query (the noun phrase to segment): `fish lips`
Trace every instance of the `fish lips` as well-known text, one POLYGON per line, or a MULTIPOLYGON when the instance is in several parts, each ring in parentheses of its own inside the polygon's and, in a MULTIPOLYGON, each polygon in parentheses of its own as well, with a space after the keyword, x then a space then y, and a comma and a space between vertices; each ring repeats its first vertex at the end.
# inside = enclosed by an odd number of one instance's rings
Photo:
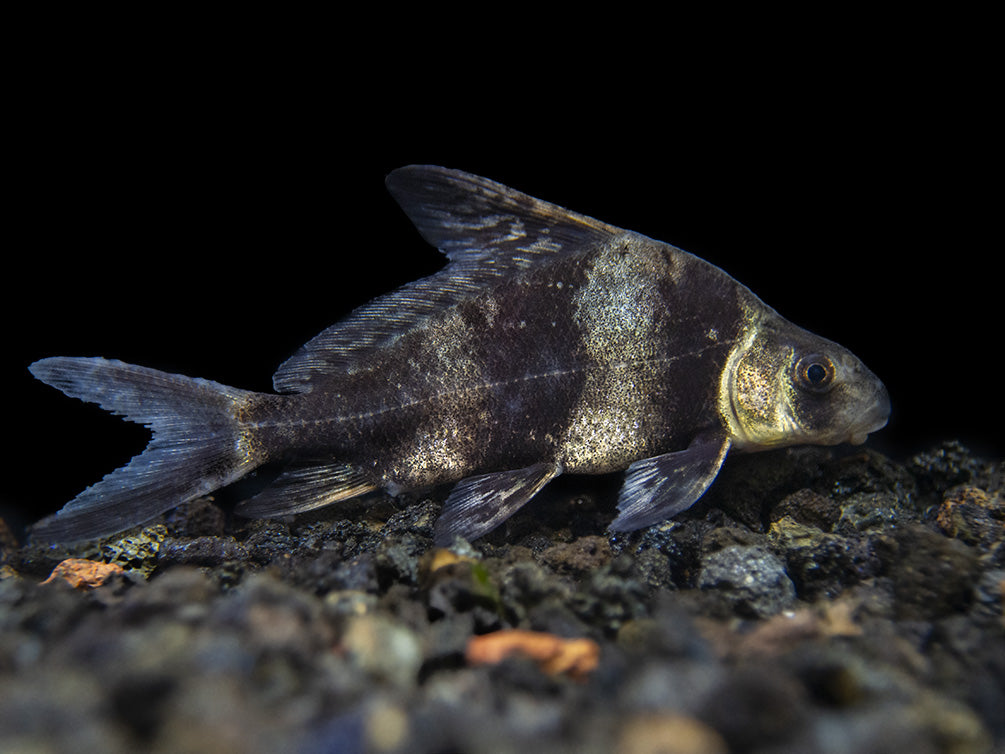
POLYGON ((847 442, 853 445, 860 445, 865 442, 869 434, 883 428, 887 424, 891 411, 891 404, 888 392, 883 384, 877 381, 875 398, 869 409, 858 418, 849 429, 847 442))

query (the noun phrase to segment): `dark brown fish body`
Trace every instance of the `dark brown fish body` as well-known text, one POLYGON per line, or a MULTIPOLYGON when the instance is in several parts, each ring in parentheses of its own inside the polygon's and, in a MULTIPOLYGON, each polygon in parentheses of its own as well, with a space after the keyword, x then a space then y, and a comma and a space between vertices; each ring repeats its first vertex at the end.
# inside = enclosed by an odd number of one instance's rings
POLYGON ((655 523, 689 506, 710 484, 730 446, 748 450, 800 442, 858 441, 884 423, 889 407, 883 387, 849 352, 788 323, 720 269, 669 245, 572 213, 474 176, 438 168, 412 167, 391 174, 388 186, 427 240, 449 255, 446 269, 372 302, 312 340, 274 375, 277 395, 246 392, 97 359, 49 359, 32 366, 36 375, 72 395, 100 403, 154 427, 152 446, 129 465, 88 490, 37 529, 47 539, 79 538, 122 528, 231 481, 269 460, 290 463, 273 486, 238 508, 247 515, 266 516, 309 510, 376 489, 411 489, 458 481, 438 525, 438 539, 482 535, 513 513, 558 473, 602 473, 630 467, 614 528, 629 529, 655 523), (170 416, 187 413, 178 404, 204 407, 177 429, 163 429, 170 416), (150 395, 150 380, 165 394, 163 412, 130 393, 150 395), (207 412, 219 444, 199 439, 192 421, 206 422, 207 412), (186 483, 163 484, 164 465, 185 469, 186 483), (174 390, 197 390, 198 399, 171 396, 174 390), (159 448, 170 445, 189 448, 169 456, 159 448))
POLYGON ((412 488, 461 479, 472 474, 552 460, 571 473, 598 473, 624 469, 631 461, 687 444, 692 428, 715 423, 717 383, 741 322, 736 298, 740 290, 732 280, 705 263, 663 250, 645 254, 607 248, 537 266, 519 279, 508 279, 405 334, 349 374, 324 379, 311 392, 289 399, 265 399, 250 416, 287 417, 288 436, 274 439, 272 446, 332 451, 338 458, 362 466, 373 465, 378 484, 412 488), (699 331, 676 320, 673 310, 690 312, 708 326, 699 331), (695 301, 694 290, 706 290, 714 280, 724 296, 695 301), (674 285, 669 271, 676 266, 684 284, 674 285), (695 401, 696 390, 708 395, 695 401))

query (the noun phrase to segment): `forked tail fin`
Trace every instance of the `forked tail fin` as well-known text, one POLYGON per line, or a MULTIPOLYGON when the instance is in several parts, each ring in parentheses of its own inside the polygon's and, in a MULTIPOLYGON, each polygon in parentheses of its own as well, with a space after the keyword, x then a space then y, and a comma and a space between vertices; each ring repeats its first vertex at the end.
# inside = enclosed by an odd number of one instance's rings
POLYGON ((253 394, 207 380, 191 378, 101 358, 53 357, 34 362, 29 369, 35 377, 71 396, 100 406, 135 423, 142 423, 152 430, 152 437, 145 451, 79 494, 59 511, 32 527, 32 541, 43 543, 69 542, 104 536, 142 523, 173 507, 210 492, 241 477, 266 460, 251 453, 237 420, 238 410, 253 394))

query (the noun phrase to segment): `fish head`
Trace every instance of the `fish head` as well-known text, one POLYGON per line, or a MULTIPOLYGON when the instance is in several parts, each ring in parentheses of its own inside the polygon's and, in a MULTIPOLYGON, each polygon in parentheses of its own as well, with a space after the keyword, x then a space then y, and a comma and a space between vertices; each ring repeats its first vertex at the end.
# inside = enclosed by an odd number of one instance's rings
POLYGON ((890 411, 890 400, 884 384, 853 354, 838 344, 815 335, 792 324, 772 312, 747 328, 746 336, 734 348, 723 373, 720 388, 720 412, 731 434, 734 448, 751 451, 801 444, 834 445, 841 443, 861 444, 869 434, 886 425, 890 411))

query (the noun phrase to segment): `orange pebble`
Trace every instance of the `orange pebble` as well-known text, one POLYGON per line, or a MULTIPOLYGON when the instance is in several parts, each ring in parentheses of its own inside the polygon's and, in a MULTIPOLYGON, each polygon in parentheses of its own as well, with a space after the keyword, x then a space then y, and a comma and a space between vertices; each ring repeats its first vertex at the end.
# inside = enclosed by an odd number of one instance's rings
POLYGON ((495 664, 510 656, 521 656, 529 658, 537 662, 542 671, 550 675, 564 674, 581 681, 597 666, 599 658, 599 647, 594 641, 587 639, 567 639, 547 633, 519 630, 503 630, 497 632, 473 637, 467 642, 466 659, 471 664, 495 664))
POLYGON ((58 564, 47 579, 43 583, 53 582, 57 578, 62 578, 77 589, 90 589, 104 584, 112 575, 124 572, 123 568, 114 564, 75 558, 63 560, 58 564))

